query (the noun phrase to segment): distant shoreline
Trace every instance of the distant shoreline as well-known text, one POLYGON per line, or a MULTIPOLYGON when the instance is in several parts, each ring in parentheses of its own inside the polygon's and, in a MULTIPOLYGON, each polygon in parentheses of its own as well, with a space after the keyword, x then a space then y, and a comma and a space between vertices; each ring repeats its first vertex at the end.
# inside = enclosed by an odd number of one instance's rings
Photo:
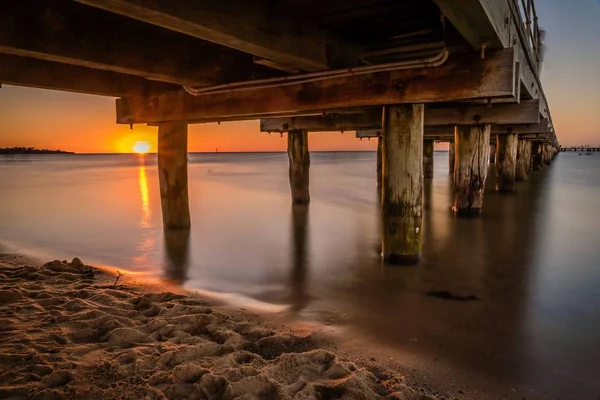
MULTIPOLYGON (((102 155, 134 155, 138 156, 141 154, 133 153, 78 153, 60 150, 37 149, 25 150, 15 150, 15 148, 0 148, 0 155, 26 155, 51 154, 74 155, 92 156, 95 155, 101 156, 102 155)), ((217 153, 213 152, 191 151, 187 154, 207 154, 211 155, 218 154, 226 155, 233 154, 286 154, 286 151, 257 151, 235 152, 227 152, 225 151, 217 153)), ((373 153, 377 150, 311 150, 310 153, 373 153)), ((448 149, 436 149, 435 152, 448 152, 448 149)), ((155 156, 157 152, 151 152, 143 154, 155 156)))
MULTIPOLYGON (((129 153, 120 153, 116 152, 112 153, 80 153, 61 151, 60 150, 56 151, 51 150, 47 153, 3 153, 4 149, 0 149, 0 155, 5 154, 73 154, 85 156, 102 155, 130 155, 140 156, 140 154, 131 152, 129 153)), ((234 151, 230 152, 224 151, 218 153, 207 151, 191 151, 187 154, 207 154, 211 155, 220 154, 226 155, 233 154, 287 154, 287 152, 282 150, 283 151, 234 151)), ((375 153, 377 150, 311 150, 310 153, 375 153)), ((142 154, 156 156, 157 152, 150 152, 142 154)), ((435 152, 449 152, 445 149, 436 149, 435 152)))
POLYGON ((74 152, 70 152, 61 150, 38 149, 31 147, 13 147, 11 148, 0 148, 0 155, 11 155, 34 154, 75 154, 74 152))

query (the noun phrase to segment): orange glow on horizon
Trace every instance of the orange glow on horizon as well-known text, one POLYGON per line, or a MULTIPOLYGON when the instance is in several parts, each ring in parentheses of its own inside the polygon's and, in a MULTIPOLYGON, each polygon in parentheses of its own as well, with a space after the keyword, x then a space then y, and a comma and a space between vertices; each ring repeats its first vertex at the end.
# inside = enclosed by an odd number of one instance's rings
MULTIPOLYGON (((144 152, 153 153, 157 151, 157 128, 141 124, 131 128, 126 125, 117 125, 114 121, 114 99, 105 97, 17 87, 5 85, 0 92, 0 147, 14 147, 18 146, 57 149, 79 153, 124 153, 141 152, 133 147, 138 142, 145 142, 144 152)), ((189 125, 188 152, 241 152, 285 152, 287 148, 286 135, 261 133, 258 120, 248 121, 189 125)), ((564 145, 587 144, 595 145, 600 142, 596 127, 600 125, 600 114, 593 111, 599 104, 593 101, 572 104, 568 96, 553 96, 553 115, 560 142, 564 145)), ((309 146, 311 151, 375 151, 377 146, 377 140, 357 140, 353 131, 344 133, 334 132, 309 133, 309 146)))
MULTIPOLYGON (((132 130, 128 125, 119 125, 114 122, 115 116, 114 99, 105 97, 70 93, 39 89, 17 87, 5 85, 0 92, 0 147, 14 147, 18 146, 57 149, 79 153, 132 153, 135 142, 147 142, 150 146, 147 153, 157 152, 157 127, 140 124, 134 125, 132 130)), ((285 152, 287 148, 286 135, 261 133, 258 120, 236 122, 195 124, 189 126, 188 151, 193 152, 245 152, 285 152)), ((309 137, 310 151, 347 151, 376 150, 377 141, 357 140, 353 132, 327 132, 325 133, 311 133, 309 137)))

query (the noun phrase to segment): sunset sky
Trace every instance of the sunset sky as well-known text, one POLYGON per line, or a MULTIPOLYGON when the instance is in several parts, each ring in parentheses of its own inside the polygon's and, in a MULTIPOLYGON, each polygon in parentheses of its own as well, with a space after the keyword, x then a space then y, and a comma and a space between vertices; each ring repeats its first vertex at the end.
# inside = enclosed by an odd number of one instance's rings
MULTIPOLYGON (((536 0, 541 28, 546 31, 546 51, 542 74, 542 79, 559 139, 563 145, 587 144, 600 145, 600 0, 536 0)), ((112 98, 16 87, 5 85, 0 90, 0 147, 31 146, 42 148, 57 148, 83 153, 130 152, 134 141, 148 141, 151 145, 151 152, 156 150, 156 128, 137 124, 132 131, 126 126, 115 124, 115 106, 112 98)), ((286 141, 277 135, 260 133, 258 121, 190 125, 189 150, 194 151, 259 151, 286 151, 286 141)), ((376 141, 358 141, 350 131, 346 133, 313 133, 309 140, 311 150, 374 150, 376 141)))

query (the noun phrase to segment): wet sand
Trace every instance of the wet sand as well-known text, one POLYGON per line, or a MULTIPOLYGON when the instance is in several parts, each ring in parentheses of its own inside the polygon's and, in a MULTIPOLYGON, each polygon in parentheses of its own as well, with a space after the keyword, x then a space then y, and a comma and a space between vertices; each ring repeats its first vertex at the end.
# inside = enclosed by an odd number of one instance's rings
MULTIPOLYGON (((85 265, 78 258, 71 261, 52 261, 44 265, 20 255, 0 254, 0 333, 3 339, 0 345, 0 399, 306 399, 313 398, 376 399, 429 399, 422 389, 418 390, 408 387, 403 377, 387 365, 370 362, 356 362, 335 354, 336 345, 321 332, 297 326, 285 326, 276 318, 268 320, 244 310, 230 310, 196 295, 164 291, 155 286, 124 283, 114 273, 85 265)), ((364 359, 364 354, 355 354, 357 360, 364 359)))

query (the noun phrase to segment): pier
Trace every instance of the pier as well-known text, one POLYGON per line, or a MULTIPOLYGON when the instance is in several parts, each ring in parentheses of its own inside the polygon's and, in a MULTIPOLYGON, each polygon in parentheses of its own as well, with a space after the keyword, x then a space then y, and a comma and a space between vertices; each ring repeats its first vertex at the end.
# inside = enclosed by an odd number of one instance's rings
POLYGON ((600 146, 592 146, 587 145, 583 146, 564 147, 560 147, 560 151, 563 152, 600 152, 600 146))
POLYGON ((447 142, 451 145, 449 172, 454 178, 455 196, 449 207, 458 215, 479 215, 484 207, 485 180, 496 179, 496 190, 508 193, 520 190, 517 182, 551 164, 558 151, 582 151, 561 149, 540 78, 542 41, 534 0, 349 0, 209 1, 95 0, 42 0, 34 2, 8 2, 0 15, 0 83, 116 97, 116 123, 129 125, 146 124, 157 127, 159 179, 164 229, 188 229, 194 220, 189 210, 187 171, 188 124, 259 119, 261 132, 287 133, 291 203, 306 208, 310 201, 310 160, 308 132, 356 131, 357 138, 375 138, 378 142, 377 182, 381 195, 381 240, 383 261, 394 264, 415 264, 422 258, 423 182, 433 176, 433 142, 447 142), (495 177, 487 177, 490 162, 494 164, 495 177))

